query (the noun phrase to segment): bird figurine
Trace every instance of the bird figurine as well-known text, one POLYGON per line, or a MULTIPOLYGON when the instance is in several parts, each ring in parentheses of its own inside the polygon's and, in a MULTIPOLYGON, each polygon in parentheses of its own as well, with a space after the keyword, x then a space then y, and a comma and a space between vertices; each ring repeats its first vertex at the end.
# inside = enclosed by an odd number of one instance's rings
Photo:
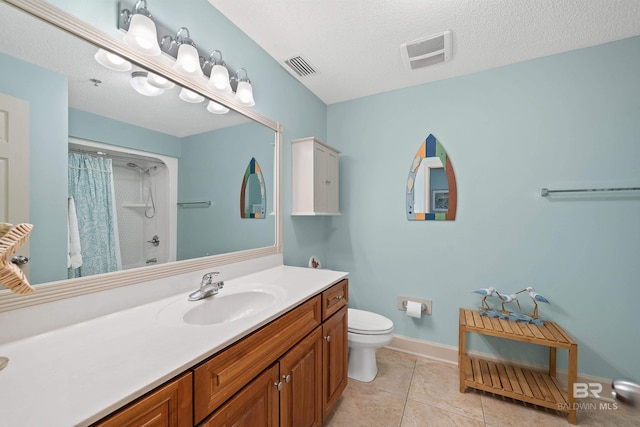
POLYGON ((488 287, 490 288, 482 289, 477 289, 472 291, 473 293, 477 293, 485 296, 482 299, 481 305, 481 309, 488 310, 492 308, 486 303, 486 299, 491 296, 497 296, 499 295, 495 287, 488 287))
POLYGON ((507 295, 501 294, 498 293, 498 297, 501 299, 502 305, 502 313, 508 315, 512 313, 508 311, 506 311, 504 305, 507 303, 514 301, 517 303, 519 309, 520 309, 520 305, 516 294, 507 295))
POLYGON ((528 315, 534 319, 538 319, 538 302, 544 302, 550 304, 550 302, 545 297, 538 293, 531 287, 526 287, 526 288, 516 293, 519 293, 517 294, 527 291, 529 295, 532 299, 534 303, 534 312, 528 315))

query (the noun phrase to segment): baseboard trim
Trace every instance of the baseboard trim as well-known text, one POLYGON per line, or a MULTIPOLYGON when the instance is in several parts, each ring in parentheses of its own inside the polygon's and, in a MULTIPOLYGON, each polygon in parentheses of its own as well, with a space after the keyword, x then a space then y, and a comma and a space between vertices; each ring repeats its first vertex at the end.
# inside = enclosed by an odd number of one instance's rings
MULTIPOLYGON (((455 365, 457 366, 458 362, 458 347, 431 342, 398 335, 394 335, 391 343, 386 348, 414 355, 425 358, 455 365)), ((543 365, 511 360, 492 354, 474 351, 469 351, 470 355, 492 361, 506 363, 513 365, 535 370, 546 371, 549 367, 543 365)), ((598 383, 602 385, 602 390, 599 397, 604 400, 613 401, 611 393, 611 388, 612 380, 606 378, 598 377, 586 374, 578 373, 578 382, 591 383, 598 383)), ((557 374, 558 380, 565 389, 567 388, 567 379, 568 375, 566 370, 558 369, 557 374)))
POLYGON ((458 365, 458 347, 425 341, 398 335, 394 335, 391 343, 386 347, 390 349, 446 363, 458 365))

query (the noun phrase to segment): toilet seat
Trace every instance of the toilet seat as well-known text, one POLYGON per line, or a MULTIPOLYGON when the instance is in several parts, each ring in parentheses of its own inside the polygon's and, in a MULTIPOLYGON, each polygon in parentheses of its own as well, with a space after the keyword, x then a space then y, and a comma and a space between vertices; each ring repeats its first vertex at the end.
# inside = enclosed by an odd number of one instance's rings
POLYGON ((348 308, 348 332, 364 335, 382 335, 390 333, 393 331, 393 322, 389 319, 378 314, 362 310, 348 308))

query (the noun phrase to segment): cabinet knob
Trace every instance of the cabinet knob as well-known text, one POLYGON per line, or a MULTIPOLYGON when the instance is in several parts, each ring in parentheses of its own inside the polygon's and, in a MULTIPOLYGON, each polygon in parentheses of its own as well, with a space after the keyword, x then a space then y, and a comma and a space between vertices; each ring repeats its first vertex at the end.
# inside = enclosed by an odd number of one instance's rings
POLYGON ((278 383, 274 383, 274 385, 278 391, 281 391, 283 386, 282 383, 283 382, 276 382, 278 383))
POLYGON ((328 342, 332 341, 331 340, 331 336, 329 335, 327 336, 325 336, 324 339, 328 342))
POLYGON ((335 299, 339 301, 343 299, 345 297, 342 295, 338 295, 334 297, 335 299))
POLYGON ((282 378, 286 381, 284 382, 289 383, 291 379, 291 376, 289 375, 283 375, 282 378))

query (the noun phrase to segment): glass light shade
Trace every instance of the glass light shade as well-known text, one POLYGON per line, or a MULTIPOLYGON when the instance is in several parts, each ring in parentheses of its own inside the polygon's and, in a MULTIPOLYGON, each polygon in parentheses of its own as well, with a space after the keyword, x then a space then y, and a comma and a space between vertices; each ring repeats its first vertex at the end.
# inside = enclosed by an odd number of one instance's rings
POLYGON ((162 89, 172 89, 176 84, 163 77, 153 73, 149 73, 147 79, 148 84, 154 87, 162 89))
POLYGON ((162 95, 165 91, 164 89, 158 88, 150 85, 147 80, 147 72, 134 72, 130 81, 131 86, 139 93, 146 96, 157 96, 162 95))
POLYGON ((161 52, 157 38, 157 32, 155 24, 151 18, 141 14, 134 14, 131 18, 128 32, 123 39, 127 45, 140 52, 150 56, 158 56, 161 52))
POLYGON ((106 68, 116 71, 129 71, 132 67, 131 63, 123 58, 119 56, 107 51, 103 49, 99 49, 94 56, 95 59, 98 63, 106 68))
POLYGON ((199 55, 196 48, 192 45, 188 44, 180 44, 176 61, 173 68, 177 71, 184 75, 194 77, 198 77, 203 75, 203 72, 200 66, 200 62, 199 55))
POLYGON ((200 103, 204 101, 204 97, 188 89, 184 88, 183 87, 179 95, 179 98, 184 101, 190 103, 200 103))
POLYGON ((234 99, 241 104, 247 106, 254 106, 255 104, 251 83, 244 81, 239 81, 237 86, 236 93, 234 99))
POLYGON ((209 101, 207 108, 208 111, 214 114, 225 114, 229 112, 229 109, 218 103, 214 101, 209 101))
POLYGON ((224 66, 219 64, 215 64, 211 69, 210 77, 207 86, 212 89, 224 93, 228 93, 232 92, 232 88, 231 88, 228 69, 224 66))

